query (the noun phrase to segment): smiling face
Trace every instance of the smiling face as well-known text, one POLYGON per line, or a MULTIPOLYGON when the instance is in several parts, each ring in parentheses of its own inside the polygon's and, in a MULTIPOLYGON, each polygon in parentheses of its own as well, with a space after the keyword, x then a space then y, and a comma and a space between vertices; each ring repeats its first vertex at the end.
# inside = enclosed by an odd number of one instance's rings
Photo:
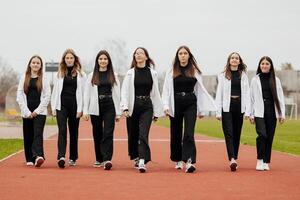
POLYGON ((75 58, 73 54, 69 53, 67 53, 64 59, 65 62, 67 67, 73 67, 75 62, 75 58))
POLYGON ((134 56, 135 59, 137 63, 141 63, 146 62, 147 58, 148 59, 144 50, 139 48, 139 49, 136 50, 134 56))
POLYGON ((230 66, 234 67, 238 67, 238 66, 240 63, 240 58, 238 54, 234 53, 230 56, 230 58, 229 62, 230 66))
POLYGON ((260 63, 260 68, 263 74, 264 73, 269 73, 271 68, 271 63, 265 59, 260 63))
POLYGON ((183 65, 184 67, 187 66, 189 58, 190 58, 190 56, 188 52, 185 48, 181 48, 178 52, 177 56, 178 56, 179 61, 182 67, 183 65))
POLYGON ((100 68, 107 68, 108 64, 109 64, 109 60, 107 56, 104 54, 103 54, 99 56, 98 60, 98 64, 100 68))
POLYGON ((33 57, 30 63, 31 73, 33 73, 37 74, 41 68, 42 64, 40 59, 38 57, 34 57, 34 59, 33 57))

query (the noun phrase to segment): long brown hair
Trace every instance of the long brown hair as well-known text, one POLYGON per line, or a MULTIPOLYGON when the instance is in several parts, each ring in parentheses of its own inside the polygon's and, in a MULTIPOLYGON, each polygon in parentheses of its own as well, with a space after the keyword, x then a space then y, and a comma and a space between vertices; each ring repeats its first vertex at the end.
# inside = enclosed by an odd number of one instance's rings
POLYGON ((271 92, 273 96, 275 103, 275 105, 278 111, 279 115, 281 115, 282 114, 279 102, 279 100, 277 92, 276 85, 275 72, 273 63, 271 58, 267 56, 264 56, 260 59, 256 73, 257 74, 261 74, 262 72, 260 66, 263 60, 267 60, 270 64, 270 72, 269 70, 270 76, 269 83, 271 90, 271 92))
POLYGON ((240 64, 238 66, 238 71, 241 79, 242 72, 246 72, 247 66, 243 61, 243 60, 240 55, 240 54, 236 52, 232 52, 228 57, 227 59, 227 63, 225 67, 224 74, 225 72, 225 77, 229 80, 231 80, 232 76, 230 66, 230 60, 232 55, 234 54, 238 55, 240 62, 240 64))
POLYGON ((43 80, 43 62, 41 57, 37 55, 33 55, 30 59, 28 63, 27 68, 25 74, 24 87, 23 85, 24 92, 27 96, 29 90, 29 86, 31 77, 31 69, 30 65, 33 59, 35 58, 39 59, 41 63, 41 67, 39 71, 38 72, 38 78, 36 84, 38 92, 41 93, 43 85, 42 78, 43 80))
POLYGON ((74 78, 76 76, 78 71, 80 72, 80 75, 82 75, 82 65, 81 65, 79 57, 78 57, 73 49, 66 49, 62 56, 60 64, 59 63, 58 77, 62 78, 66 76, 67 68, 67 66, 65 62, 65 58, 67 54, 72 54, 74 57, 75 58, 74 65, 73 69, 71 73, 74 78))
POLYGON ((131 66, 131 68, 133 68, 137 67, 137 63, 135 59, 135 55, 137 50, 140 49, 142 49, 144 52, 147 58, 146 63, 146 67, 154 67, 155 65, 154 61, 150 58, 148 51, 143 47, 137 47, 134 52, 133 54, 133 58, 131 66))
POLYGON ((108 79, 111 85, 116 84, 116 81, 114 73, 113 66, 110 55, 109 54, 106 50, 101 50, 97 55, 95 60, 95 64, 93 72, 92 80, 91 81, 92 85, 100 85, 99 72, 99 65, 98 60, 101 55, 105 55, 108 59, 107 71, 108 73, 108 79))
POLYGON ((195 58, 188 47, 184 45, 182 46, 181 46, 177 49, 175 57, 173 61, 173 78, 177 77, 177 76, 181 75, 180 64, 179 58, 178 54, 181 49, 185 49, 188 52, 189 56, 188 63, 186 67, 185 74, 188 77, 195 77, 195 69, 200 75, 201 73, 201 72, 199 68, 195 58))

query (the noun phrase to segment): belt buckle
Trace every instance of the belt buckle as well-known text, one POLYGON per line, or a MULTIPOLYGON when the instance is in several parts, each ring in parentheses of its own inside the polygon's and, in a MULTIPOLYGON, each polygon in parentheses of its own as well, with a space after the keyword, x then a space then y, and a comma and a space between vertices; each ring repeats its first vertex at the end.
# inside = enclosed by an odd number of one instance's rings
POLYGON ((105 95, 99 95, 99 99, 101 100, 105 98, 105 95))
POLYGON ((181 92, 180 95, 182 96, 186 96, 186 93, 185 92, 181 92))

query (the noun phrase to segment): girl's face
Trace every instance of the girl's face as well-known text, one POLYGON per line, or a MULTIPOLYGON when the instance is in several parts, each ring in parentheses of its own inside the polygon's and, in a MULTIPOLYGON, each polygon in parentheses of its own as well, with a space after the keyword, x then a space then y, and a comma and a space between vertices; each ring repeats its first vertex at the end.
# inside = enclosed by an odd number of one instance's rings
POLYGON ((264 73, 269 73, 270 71, 271 66, 270 62, 268 62, 265 58, 260 64, 260 68, 263 74, 264 73))
POLYGON ((67 53, 64 60, 65 60, 65 62, 68 68, 69 67, 73 67, 75 62, 75 58, 73 54, 69 53, 67 53))
POLYGON ((189 54, 187 50, 183 48, 181 48, 178 52, 178 58, 182 66, 188 66, 185 64, 187 64, 190 57, 189 54))
POLYGON ((239 55, 235 54, 232 54, 230 57, 230 58, 229 62, 230 66, 236 67, 240 64, 240 60, 239 55))
POLYGON ((41 68, 41 62, 39 58, 35 57, 31 60, 30 64, 31 72, 35 73, 39 73, 38 72, 41 68))
POLYGON ((108 57, 105 55, 103 54, 99 56, 98 59, 98 64, 100 67, 101 68, 106 68, 108 66, 109 62, 108 57))
POLYGON ((146 61, 148 59, 143 49, 137 49, 134 55, 134 57, 137 63, 141 63, 146 61))

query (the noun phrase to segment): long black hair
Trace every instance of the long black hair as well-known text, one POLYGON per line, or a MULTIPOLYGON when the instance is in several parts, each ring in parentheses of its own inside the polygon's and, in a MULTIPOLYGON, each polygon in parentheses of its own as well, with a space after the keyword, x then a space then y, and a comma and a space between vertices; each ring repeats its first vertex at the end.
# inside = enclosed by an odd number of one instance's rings
POLYGON ((269 83, 271 90, 275 103, 276 109, 277 107, 278 112, 280 115, 282 114, 279 102, 279 100, 277 92, 276 85, 275 72, 273 63, 271 58, 267 56, 264 56, 260 59, 256 73, 257 74, 261 74, 262 72, 260 66, 262 62, 263 61, 265 60, 269 62, 270 64, 270 72, 269 70, 270 76, 269 83))
POLYGON ((100 74, 99 69, 99 65, 98 60, 101 55, 105 55, 108 59, 108 67, 107 65, 108 79, 109 81, 112 86, 117 83, 116 82, 116 81, 114 73, 113 66, 110 55, 109 54, 106 50, 101 50, 97 55, 95 60, 95 64, 93 72, 93 76, 91 81, 92 85, 98 85, 99 87, 100 83, 99 74, 100 74))

